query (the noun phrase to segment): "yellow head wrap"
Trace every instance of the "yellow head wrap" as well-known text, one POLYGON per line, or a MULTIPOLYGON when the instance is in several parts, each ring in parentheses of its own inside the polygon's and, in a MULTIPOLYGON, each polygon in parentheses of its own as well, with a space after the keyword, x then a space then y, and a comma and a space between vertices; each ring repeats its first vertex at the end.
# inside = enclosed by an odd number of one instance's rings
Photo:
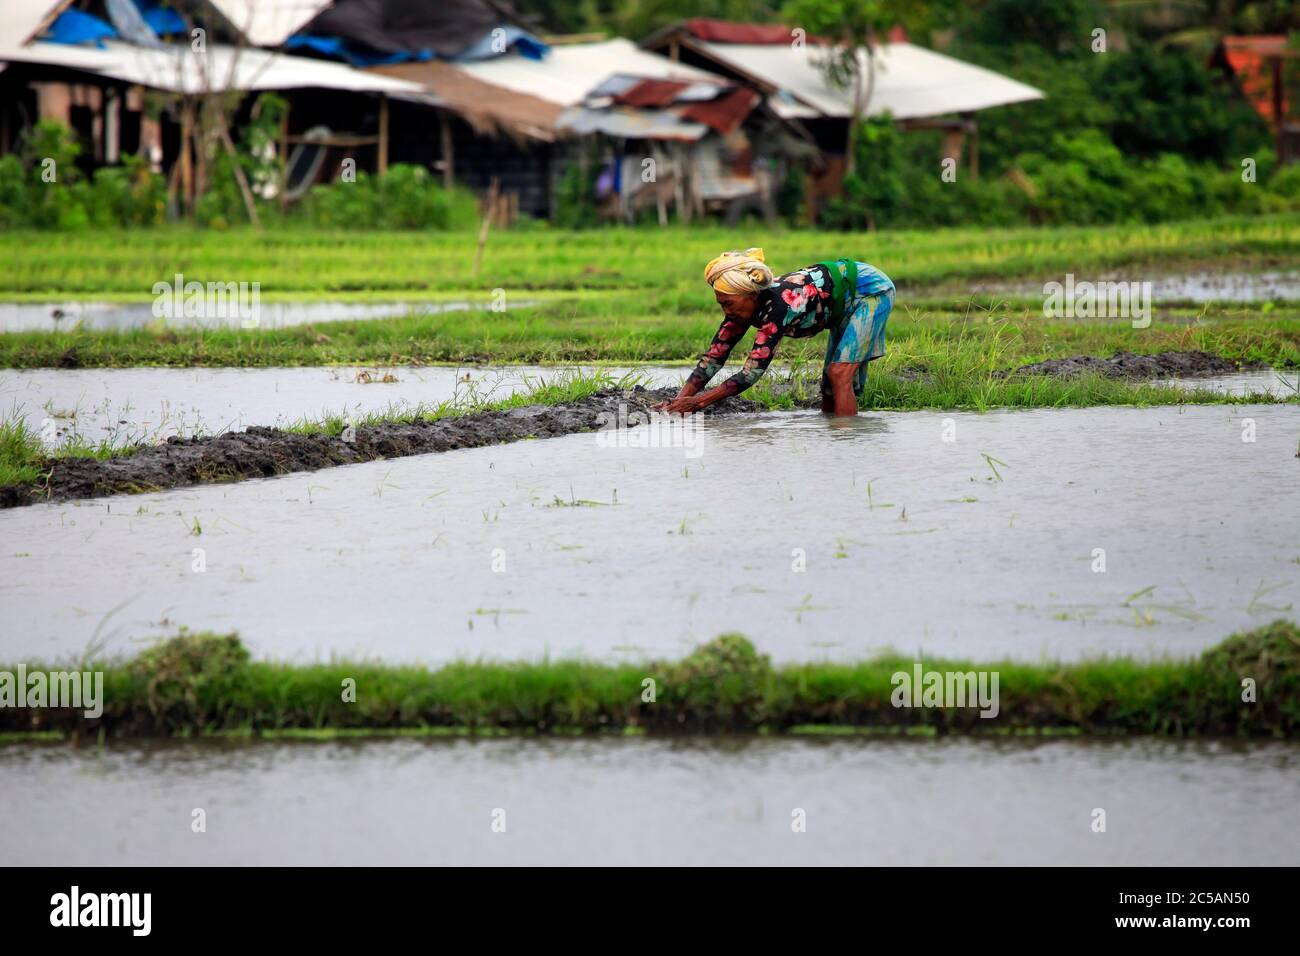
POLYGON ((704 275, 706 280, 715 291, 727 294, 743 294, 757 292, 769 286, 773 280, 773 273, 765 263, 763 249, 755 247, 742 252, 728 251, 711 260, 706 267, 704 275))

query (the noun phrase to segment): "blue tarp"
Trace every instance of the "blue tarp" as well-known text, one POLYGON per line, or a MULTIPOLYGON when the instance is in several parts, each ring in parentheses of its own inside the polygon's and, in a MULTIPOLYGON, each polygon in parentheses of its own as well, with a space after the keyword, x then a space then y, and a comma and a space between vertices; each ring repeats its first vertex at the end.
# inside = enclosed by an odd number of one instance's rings
POLYGON ((117 33, 111 25, 95 16, 85 13, 74 8, 62 12, 50 26, 44 38, 51 42, 74 45, 92 43, 102 48, 104 39, 117 37, 117 33))
POLYGON ((462 51, 453 58, 453 62, 462 62, 491 59, 506 52, 512 47, 517 48, 519 53, 526 58, 534 60, 542 60, 550 51, 550 47, 538 38, 520 28, 508 24, 498 28, 504 32, 500 38, 493 38, 494 30, 485 35, 467 49, 462 51), (494 49, 494 39, 497 45, 494 49))
MULTIPOLYGON (((286 49, 310 49, 323 55, 345 60, 354 66, 363 67, 415 61, 423 62, 435 58, 431 50, 423 49, 416 52, 400 52, 383 56, 363 51, 360 47, 336 36, 320 36, 300 33, 289 37, 285 43, 286 49)), ((540 60, 550 53, 550 48, 538 38, 517 27, 506 25, 499 28, 505 32, 497 41, 497 46, 505 45, 502 51, 494 50, 492 31, 486 34, 475 43, 452 58, 452 62, 466 62, 493 58, 514 47, 526 58, 540 60)))
POLYGON ((285 46, 288 49, 308 48, 324 55, 346 60, 354 66, 363 67, 414 61, 423 62, 434 58, 430 50, 423 50, 413 53, 400 52, 386 56, 379 56, 362 52, 339 37, 323 37, 304 34, 296 34, 286 39, 285 46))
POLYGON ((158 47, 162 44, 155 31, 147 24, 138 5, 132 0, 104 0, 110 21, 121 37, 129 42, 145 47, 158 47))
POLYGON ((186 28, 184 20, 176 10, 169 7, 165 7, 152 3, 142 3, 141 0, 135 0, 140 8, 145 21, 157 35, 168 35, 186 33, 186 28))

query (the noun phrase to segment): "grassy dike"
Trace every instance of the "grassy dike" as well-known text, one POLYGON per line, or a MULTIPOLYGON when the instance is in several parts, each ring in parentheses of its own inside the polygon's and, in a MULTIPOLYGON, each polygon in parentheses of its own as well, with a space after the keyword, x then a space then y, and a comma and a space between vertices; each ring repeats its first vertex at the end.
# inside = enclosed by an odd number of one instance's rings
MULTIPOLYGON (((124 662, 81 667, 104 672, 104 710, 96 720, 69 709, 0 707, 0 731, 6 738, 243 735, 319 737, 394 733, 800 733, 1022 733, 1208 735, 1292 737, 1300 726, 1300 630, 1294 622, 1282 620, 1232 637, 1194 659, 1139 662, 1120 657, 1062 665, 924 660, 924 672, 997 672, 999 714, 985 720, 977 707, 894 707, 895 673, 913 674, 913 659, 888 655, 857 664, 823 663, 775 666, 741 635, 724 635, 677 662, 609 665, 571 660, 533 663, 456 663, 431 671, 419 667, 340 663, 293 665, 253 660, 235 635, 181 634, 124 662), (1255 681, 1255 703, 1242 702, 1244 678, 1255 681), (350 680, 355 683, 355 701, 343 700, 350 680), (655 700, 646 700, 652 680, 655 700)), ((56 669, 29 663, 27 671, 56 669)))
POLYGON ((352 232, 297 228, 202 230, 183 226, 60 233, 14 230, 0 234, 0 297, 50 294, 62 301, 122 293, 148 301, 154 284, 182 273, 188 281, 258 281, 263 295, 350 299, 504 289, 512 296, 526 290, 698 290, 705 263, 722 250, 762 246, 772 267, 782 271, 832 256, 856 256, 881 266, 898 284, 909 288, 975 280, 1060 278, 1067 272, 1094 279, 1109 269, 1157 273, 1293 267, 1300 249, 1300 216, 1278 213, 1148 225, 989 228, 975 227, 837 233, 814 229, 772 229, 756 223, 727 228, 701 223, 663 228, 611 228, 571 231, 541 227, 492 233, 478 277, 473 277, 476 238, 472 232, 352 232))
MULTIPOLYGON (((717 330, 721 315, 702 281, 681 293, 654 291, 553 296, 498 313, 482 309, 452 312, 420 310, 395 318, 323 322, 273 329, 143 327, 121 331, 66 330, 9 332, 0 335, 0 368, 245 367, 491 363, 694 363, 717 330)), ((1261 303, 1187 307, 1154 307, 1151 326, 1135 330, 1127 320, 1054 320, 1043 317, 1041 300, 1034 308, 989 298, 945 305, 918 303, 903 290, 889 324, 885 369, 948 367, 968 373, 1004 371, 1045 359, 1084 354, 1106 357, 1120 350, 1146 354, 1179 350, 1203 350, 1234 362, 1284 367, 1300 367, 1300 306, 1286 303, 1266 310, 1261 303)), ((779 362, 821 362, 825 338, 784 339, 777 354, 779 362)), ((748 333, 735 358, 747 353, 753 333, 748 333)))

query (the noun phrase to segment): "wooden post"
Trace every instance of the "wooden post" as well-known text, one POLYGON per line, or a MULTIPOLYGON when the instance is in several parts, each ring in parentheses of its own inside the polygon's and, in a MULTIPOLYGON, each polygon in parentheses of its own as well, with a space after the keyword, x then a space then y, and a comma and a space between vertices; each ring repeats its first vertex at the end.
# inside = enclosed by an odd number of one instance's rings
POLYGON ((379 116, 378 157, 378 175, 382 176, 386 174, 388 170, 389 129, 389 102, 386 95, 381 94, 379 116))
POLYGON ((970 123, 969 150, 969 168, 970 178, 973 182, 979 179, 979 143, 978 124, 976 120, 971 119, 970 123))
POLYGON ((105 91, 104 108, 104 161, 110 164, 116 164, 120 159, 122 97, 120 88, 112 87, 105 91))
POLYGON ((261 227, 260 219, 256 207, 256 202, 243 168, 239 161, 237 150, 230 136, 228 128, 223 125, 220 129, 220 135, 230 161, 236 181, 243 199, 250 222, 254 228, 260 231, 261 227))
POLYGON ((192 100, 188 99, 183 103, 180 142, 180 155, 179 159, 180 171, 181 206, 184 216, 188 216, 193 206, 194 172, 192 162, 191 149, 194 121, 192 100))
POLYGON ((496 210, 499 187, 499 180, 497 176, 492 176, 483 211, 474 263, 473 274, 476 278, 480 271, 482 259, 491 223, 496 210))
POLYGON ((278 204, 282 213, 288 210, 288 196, 287 198, 289 167, 289 124, 290 102, 286 99, 284 111, 281 118, 279 134, 278 153, 281 165, 277 192, 278 204))
POLYGON ((443 167, 443 184, 445 190, 450 191, 454 185, 454 150, 450 124, 447 112, 441 111, 439 119, 442 163, 443 167))

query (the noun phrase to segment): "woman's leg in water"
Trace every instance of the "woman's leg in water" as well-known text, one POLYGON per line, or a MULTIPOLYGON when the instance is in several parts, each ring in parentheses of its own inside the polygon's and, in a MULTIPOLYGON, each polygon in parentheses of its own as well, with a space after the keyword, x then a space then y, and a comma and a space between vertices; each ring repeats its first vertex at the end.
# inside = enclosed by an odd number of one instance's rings
POLYGON ((824 412, 846 416, 856 414, 860 397, 865 388, 867 362, 883 356, 886 323, 894 302, 894 291, 891 287, 882 294, 861 296, 851 302, 849 314, 841 327, 832 331, 829 337, 822 380, 822 408, 824 412))
POLYGON ((825 366, 823 374, 824 383, 829 380, 830 390, 829 402, 825 389, 823 390, 822 410, 837 416, 855 416, 858 411, 858 396, 855 391, 855 379, 862 362, 834 362, 825 366))

